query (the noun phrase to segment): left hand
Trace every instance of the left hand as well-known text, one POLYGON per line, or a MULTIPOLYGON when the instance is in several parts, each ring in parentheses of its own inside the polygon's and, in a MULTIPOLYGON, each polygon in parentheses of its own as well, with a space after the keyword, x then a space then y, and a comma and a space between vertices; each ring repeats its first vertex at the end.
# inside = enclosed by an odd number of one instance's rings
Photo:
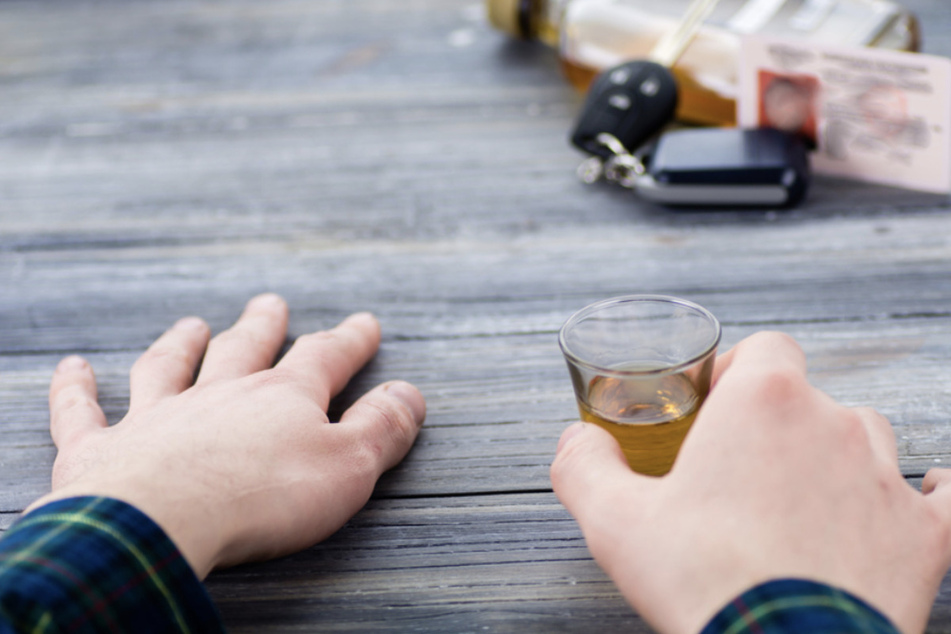
POLYGON ((388 382, 368 392, 344 413, 339 424, 330 424, 326 413, 330 400, 377 351, 380 340, 379 323, 367 313, 353 315, 331 330, 301 336, 276 366, 271 367, 286 335, 288 309, 281 297, 269 294, 252 299, 234 327, 211 339, 208 326, 199 318, 184 318, 157 340, 135 364, 131 372, 129 412, 117 425, 109 426, 97 402, 96 380, 89 364, 77 356, 61 361, 50 387, 51 434, 59 452, 53 466, 52 493, 38 500, 31 508, 56 499, 81 495, 104 495, 126 501, 147 514, 166 531, 201 578, 214 567, 278 556, 310 546, 332 534, 366 503, 380 475, 400 461, 412 446, 425 415, 425 402, 416 388, 406 382, 388 382))

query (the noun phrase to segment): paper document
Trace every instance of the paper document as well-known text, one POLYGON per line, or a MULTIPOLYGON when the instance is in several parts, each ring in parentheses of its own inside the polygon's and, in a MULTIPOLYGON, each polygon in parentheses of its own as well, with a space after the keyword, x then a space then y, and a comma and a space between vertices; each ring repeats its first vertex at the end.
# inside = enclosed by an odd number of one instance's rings
POLYGON ((812 168, 816 172, 938 193, 951 193, 951 62, 948 58, 867 48, 832 47, 805 41, 778 40, 749 35, 743 40, 739 73, 738 125, 742 127, 772 127, 799 132, 813 145, 812 168))

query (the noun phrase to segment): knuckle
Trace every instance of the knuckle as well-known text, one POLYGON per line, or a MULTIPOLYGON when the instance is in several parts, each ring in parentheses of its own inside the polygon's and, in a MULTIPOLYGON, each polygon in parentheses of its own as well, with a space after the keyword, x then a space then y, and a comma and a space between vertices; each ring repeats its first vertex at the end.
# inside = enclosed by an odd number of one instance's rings
POLYGON ((271 368, 266 370, 260 371, 246 376, 242 379, 247 383, 248 390, 267 390, 277 388, 282 389, 292 384, 288 375, 279 368, 271 368))
POLYGON ((102 420, 103 413, 95 399, 87 395, 78 393, 70 395, 62 393, 50 407, 50 432, 57 447, 62 448, 64 443, 71 442, 76 436, 77 423, 102 420))
POLYGON ((876 424, 880 424, 890 426, 888 419, 874 408, 866 406, 858 406, 850 409, 860 418, 876 424))
POLYGON ((416 425, 412 415, 404 405, 395 399, 387 398, 373 398, 361 403, 365 415, 374 419, 373 432, 363 435, 361 445, 361 457, 365 463, 377 469, 390 467, 389 463, 395 453, 402 455, 414 441, 416 425))
POLYGON ((861 412, 848 408, 841 408, 837 417, 839 431, 843 438, 846 445, 851 447, 871 450, 871 440, 861 412))
POLYGON ((870 432, 874 432, 877 436, 894 444, 896 440, 894 429, 888 418, 875 409, 870 407, 857 407, 850 409, 854 414, 870 432))
POLYGON ((265 391, 270 402, 284 405, 309 401, 306 387, 289 373, 284 371, 280 368, 271 368, 242 377, 246 394, 253 394, 265 391))
POLYGON ((384 448, 383 441, 377 436, 369 434, 362 434, 355 442, 352 437, 341 449, 350 474, 349 478, 352 484, 358 484, 364 481, 375 483, 376 479, 384 470, 384 448))
POLYGON ((130 375, 134 377, 148 371, 148 368, 159 366, 164 367, 186 365, 190 363, 190 357, 187 351, 179 347, 167 346, 154 346, 147 349, 136 361, 133 365, 130 371, 130 375))
POLYGON ((412 415, 404 404, 393 398, 389 398, 385 400, 372 400, 368 404, 373 410, 378 419, 386 437, 401 445, 406 444, 414 435, 411 430, 416 428, 412 415))
POLYGON ((251 347, 258 348, 266 346, 270 343, 269 333, 250 328, 232 328, 223 332, 213 339, 210 345, 222 349, 229 349, 237 347, 242 348, 251 347))
POLYGON ((754 341, 758 344, 768 344, 772 346, 787 346, 793 348, 799 349, 800 347, 797 341, 790 335, 781 331, 776 331, 766 330, 755 333, 749 337, 750 341, 754 341))
POLYGON ((843 407, 840 410, 837 419, 844 430, 851 435, 861 431, 864 436, 864 424, 861 413, 853 409, 843 407))
POLYGON ((348 366, 352 364, 352 356, 355 352, 351 340, 335 331, 320 331, 302 335, 297 341, 305 348, 314 359, 316 363, 327 371, 339 366, 348 366))
POLYGON ((58 415, 69 415, 71 416, 85 412, 93 412, 98 411, 99 406, 95 399, 82 390, 77 388, 60 391, 52 405, 55 419, 58 415))
POLYGON ((803 375, 790 367, 774 367, 760 373, 753 378, 752 393, 758 394, 767 402, 783 406, 798 402, 810 386, 803 375))
POLYGON ((333 347, 342 341, 339 334, 333 331, 318 331, 301 335, 298 339, 303 345, 323 348, 326 347, 333 347))
POLYGON ((385 452, 383 444, 379 437, 371 436, 365 436, 357 446, 354 452, 354 462, 359 474, 377 473, 383 470, 382 466, 385 452))
POLYGON ((341 361, 337 352, 340 346, 340 339, 338 335, 327 331, 320 331, 305 334, 298 337, 294 342, 294 346, 304 349, 315 364, 325 372, 341 361))

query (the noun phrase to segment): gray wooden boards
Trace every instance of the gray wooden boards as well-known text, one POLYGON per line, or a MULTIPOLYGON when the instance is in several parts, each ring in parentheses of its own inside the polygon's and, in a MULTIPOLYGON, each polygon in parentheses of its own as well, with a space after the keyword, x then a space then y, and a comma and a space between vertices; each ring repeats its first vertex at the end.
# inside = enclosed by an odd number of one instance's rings
MULTIPOLYGON (((805 205, 787 212, 671 211, 648 205, 626 191, 581 185, 572 173, 580 158, 566 138, 581 99, 560 76, 555 58, 542 47, 510 41, 487 26, 478 0, 226 0, 82 0, 5 0, 0 3, 0 530, 47 487, 54 452, 47 430, 46 391, 51 370, 64 354, 83 353, 99 373, 101 401, 112 423, 124 415, 131 362, 163 329, 185 314, 203 315, 217 332, 230 324, 253 293, 276 290, 290 300, 292 336, 331 325, 353 310, 374 310, 385 331, 381 352, 334 405, 335 415, 371 384, 399 377, 417 383, 429 401, 428 422, 406 462, 384 476, 367 508, 328 542, 278 561, 213 574, 207 583, 233 631, 647 632, 588 556, 576 527, 549 490, 548 467, 559 433, 577 415, 555 333, 568 314, 594 299, 635 292, 679 294, 709 307, 724 323, 724 349, 757 329, 779 329, 797 337, 808 354, 813 382, 847 405, 874 405, 895 425, 901 468, 913 484, 929 467, 951 464, 951 220, 948 198, 819 177, 805 205)), ((922 18, 926 51, 951 55, 951 15, 942 0, 908 0, 922 18)), ((930 630, 951 632, 951 585, 945 583, 930 630)))

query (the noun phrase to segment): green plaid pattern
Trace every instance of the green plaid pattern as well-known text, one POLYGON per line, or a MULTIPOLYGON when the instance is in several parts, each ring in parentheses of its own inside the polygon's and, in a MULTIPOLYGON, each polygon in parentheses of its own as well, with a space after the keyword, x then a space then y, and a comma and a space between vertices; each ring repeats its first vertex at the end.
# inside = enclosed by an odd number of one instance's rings
POLYGON ((132 506, 113 499, 97 497, 78 497, 51 503, 29 513, 12 526, 0 540, 0 633, 15 632, 178 632, 211 633, 224 631, 219 615, 204 587, 175 546, 158 525, 132 506))
POLYGON ((898 634, 898 630, 880 613, 862 600, 842 590, 811 581, 795 579, 783 579, 764 583, 742 594, 721 610, 700 634, 780 634, 806 632, 813 634, 898 634))

